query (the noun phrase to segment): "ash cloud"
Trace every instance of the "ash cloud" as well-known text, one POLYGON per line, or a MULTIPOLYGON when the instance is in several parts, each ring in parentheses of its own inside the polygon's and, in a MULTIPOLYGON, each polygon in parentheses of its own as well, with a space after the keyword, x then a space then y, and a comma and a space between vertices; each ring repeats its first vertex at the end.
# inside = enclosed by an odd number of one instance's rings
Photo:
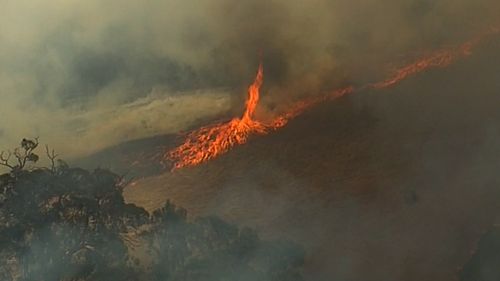
POLYGON ((386 63, 400 60, 403 56, 457 42, 493 23, 500 4, 492 0, 468 1, 428 1, 363 0, 355 2, 344 0, 239 1, 217 0, 185 1, 71 1, 51 0, 45 1, 5 0, 0 2, 0 90, 1 98, 0 147, 13 147, 20 137, 38 135, 68 157, 82 155, 122 141, 158 134, 173 133, 222 114, 240 112, 246 86, 252 79, 261 54, 265 64, 265 85, 261 116, 278 103, 331 89, 346 81, 356 83, 378 76, 386 63))

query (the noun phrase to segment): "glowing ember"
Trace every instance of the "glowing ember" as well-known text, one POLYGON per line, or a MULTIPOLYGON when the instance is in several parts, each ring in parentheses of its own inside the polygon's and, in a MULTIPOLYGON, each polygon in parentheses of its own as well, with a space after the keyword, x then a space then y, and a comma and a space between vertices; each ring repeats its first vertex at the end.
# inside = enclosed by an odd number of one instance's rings
POLYGON ((500 29, 492 27, 492 29, 478 37, 457 47, 441 50, 399 69, 391 76, 385 80, 358 88, 348 87, 337 90, 326 95, 321 96, 298 102, 287 111, 266 124, 254 120, 254 113, 259 101, 259 92, 263 82, 263 65, 259 65, 258 71, 254 83, 248 87, 248 95, 245 106, 245 110, 241 118, 235 118, 225 123, 220 123, 203 127, 188 134, 184 143, 178 147, 166 153, 165 157, 173 162, 173 169, 196 165, 218 156, 226 152, 233 146, 246 143, 252 134, 265 134, 270 130, 274 130, 285 126, 288 122, 308 109, 322 102, 335 99, 354 92, 363 90, 367 88, 380 89, 390 87, 411 76, 432 68, 446 67, 458 59, 470 55, 472 50, 485 36, 500 33, 500 29))

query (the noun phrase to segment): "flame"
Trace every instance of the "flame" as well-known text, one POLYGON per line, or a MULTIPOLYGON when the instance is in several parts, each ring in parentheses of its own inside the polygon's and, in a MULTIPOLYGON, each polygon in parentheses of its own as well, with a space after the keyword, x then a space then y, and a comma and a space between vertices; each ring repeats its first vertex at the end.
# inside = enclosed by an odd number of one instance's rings
POLYGON ((326 95, 321 96, 300 101, 291 106, 286 112, 280 115, 273 120, 268 126, 269 127, 274 129, 278 129, 285 126, 290 120, 296 117, 311 108, 317 105, 322 102, 333 100, 354 92, 354 88, 352 86, 348 86, 334 91, 326 95))
POLYGON ((368 88, 375 89, 382 89, 393 86, 409 77, 432 68, 442 68, 448 66, 458 59, 469 56, 473 48, 477 45, 488 35, 500 33, 500 28, 494 27, 477 37, 459 46, 440 50, 398 69, 388 78, 382 81, 355 88, 351 86, 339 89, 324 95, 300 101, 293 105, 286 111, 267 124, 254 120, 254 114, 260 98, 260 89, 263 83, 263 67, 260 63, 254 82, 248 87, 248 95, 245 105, 245 110, 241 118, 235 118, 225 123, 219 123, 203 127, 188 133, 183 144, 165 154, 165 157, 173 162, 173 170, 189 166, 193 166, 214 158, 228 151, 234 146, 246 143, 252 134, 265 134, 272 130, 278 129, 286 125, 289 121, 310 108, 320 103, 336 99, 345 95, 364 90, 368 88))
POLYGON ((396 70, 394 74, 386 80, 369 85, 376 89, 383 89, 392 86, 409 77, 431 68, 443 68, 448 66, 458 59, 472 55, 472 49, 488 36, 500 33, 500 29, 497 27, 492 27, 483 33, 457 47, 439 50, 426 57, 423 58, 415 62, 396 70))
POLYGON ((246 143, 250 135, 255 134, 264 134, 267 130, 267 126, 253 119, 253 116, 259 100, 260 91, 263 81, 263 67, 260 63, 255 80, 248 88, 248 96, 246 101, 245 110, 241 118, 234 118, 228 122, 215 124, 203 127, 188 134, 184 143, 171 151, 167 152, 166 157, 174 162, 174 169, 184 168, 183 167, 196 165, 216 157, 226 152, 233 146, 246 143))
POLYGON ((263 67, 262 62, 259 66, 256 77, 253 83, 249 86, 248 91, 248 97, 246 101, 245 107, 245 111, 242 118, 242 122, 249 121, 247 122, 252 122, 253 115, 258 104, 260 96, 260 89, 263 83, 263 67))
POLYGON ((376 89, 381 89, 389 87, 394 85, 407 78, 408 77, 431 68, 442 68, 447 66, 454 62, 457 58, 469 56, 471 54, 472 44, 468 42, 459 47, 455 49, 449 50, 444 50, 438 51, 429 56, 422 59, 418 61, 408 65, 396 71, 394 75, 383 81, 372 84, 371 86, 376 89))

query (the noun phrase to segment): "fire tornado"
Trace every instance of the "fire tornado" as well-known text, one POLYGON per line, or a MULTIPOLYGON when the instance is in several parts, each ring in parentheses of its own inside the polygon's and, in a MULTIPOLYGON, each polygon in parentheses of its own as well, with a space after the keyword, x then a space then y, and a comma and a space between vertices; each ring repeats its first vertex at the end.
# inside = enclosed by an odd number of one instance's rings
POLYGON ((248 96, 246 102, 245 111, 241 118, 235 118, 226 123, 219 123, 203 127, 188 134, 184 143, 178 147, 171 151, 167 152, 166 157, 170 159, 174 162, 174 169, 195 165, 206 161, 216 157, 221 154, 226 152, 235 145, 247 143, 248 137, 252 134, 263 134, 267 130, 266 125, 253 119, 254 112, 258 104, 260 92, 260 88, 263 82, 263 67, 260 63, 255 80, 248 88, 248 96))

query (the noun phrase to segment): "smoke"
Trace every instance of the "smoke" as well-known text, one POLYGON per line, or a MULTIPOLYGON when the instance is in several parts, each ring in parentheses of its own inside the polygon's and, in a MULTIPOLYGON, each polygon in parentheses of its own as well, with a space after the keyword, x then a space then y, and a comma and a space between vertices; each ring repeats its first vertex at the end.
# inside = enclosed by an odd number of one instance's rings
POLYGON ((152 135, 172 133, 191 127, 204 120, 241 110, 245 87, 252 79, 261 55, 265 66, 265 79, 263 103, 259 115, 264 116, 280 103, 334 88, 345 82, 361 82, 382 73, 388 62, 400 61, 405 56, 459 41, 493 23, 500 4, 493 0, 468 1, 392 0, 377 1, 317 0, 234 1, 224 0, 176 1, 121 1, 1 0, 0 5, 0 114, 0 148, 13 147, 21 137, 39 136, 66 157, 80 156, 123 141, 152 135))

